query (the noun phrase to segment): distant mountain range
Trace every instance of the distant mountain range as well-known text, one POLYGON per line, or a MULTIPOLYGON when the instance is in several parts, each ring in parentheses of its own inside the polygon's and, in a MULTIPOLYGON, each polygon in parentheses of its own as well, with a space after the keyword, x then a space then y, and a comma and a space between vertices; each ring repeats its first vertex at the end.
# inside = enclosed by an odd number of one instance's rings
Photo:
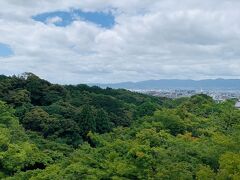
POLYGON ((90 84, 92 85, 96 85, 103 88, 110 87, 116 89, 121 88, 135 90, 143 90, 166 89, 182 89, 201 90, 199 89, 208 90, 240 90, 240 79, 215 79, 195 80, 189 80, 169 79, 163 79, 161 80, 151 80, 136 82, 127 82, 111 84, 90 84))

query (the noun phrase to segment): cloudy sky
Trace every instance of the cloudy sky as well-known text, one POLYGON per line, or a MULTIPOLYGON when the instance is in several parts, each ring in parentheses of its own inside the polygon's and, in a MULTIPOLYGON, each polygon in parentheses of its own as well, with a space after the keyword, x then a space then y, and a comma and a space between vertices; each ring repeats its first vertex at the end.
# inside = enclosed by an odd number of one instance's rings
POLYGON ((226 78, 240 78, 240 0, 234 0, 106 0, 0 0, 0 74, 12 75, 27 72, 32 72, 52 82, 70 84, 95 82, 102 83, 156 79, 176 78, 183 79, 226 78))

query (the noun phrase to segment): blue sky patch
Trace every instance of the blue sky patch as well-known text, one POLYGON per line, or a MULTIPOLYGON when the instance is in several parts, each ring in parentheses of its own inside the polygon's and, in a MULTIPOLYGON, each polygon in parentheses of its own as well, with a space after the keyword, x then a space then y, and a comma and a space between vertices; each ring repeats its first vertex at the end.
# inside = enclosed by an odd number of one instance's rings
POLYGON ((0 57, 6 57, 10 56, 14 54, 12 50, 9 45, 2 43, 0 43, 0 57))
POLYGON ((104 28, 108 28, 108 29, 112 28, 115 24, 115 18, 112 13, 98 12, 86 12, 79 10, 73 10, 68 12, 64 11, 49 12, 37 15, 32 17, 34 20, 42 22, 46 24, 53 24, 57 26, 64 27, 70 25, 73 21, 80 20, 93 23, 104 28))

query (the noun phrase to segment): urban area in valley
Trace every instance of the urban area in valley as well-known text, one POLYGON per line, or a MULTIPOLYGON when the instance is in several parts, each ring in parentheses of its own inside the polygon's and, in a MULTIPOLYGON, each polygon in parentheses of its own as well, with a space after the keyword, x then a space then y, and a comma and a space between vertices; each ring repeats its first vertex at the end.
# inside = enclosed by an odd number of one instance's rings
POLYGON ((197 94, 205 94, 211 97, 216 101, 220 101, 218 102, 224 101, 228 99, 236 99, 240 100, 240 90, 202 90, 204 89, 196 90, 186 90, 178 89, 160 90, 162 89, 156 90, 143 90, 139 89, 141 90, 130 90, 133 91, 138 92, 154 96, 171 98, 173 99, 177 98, 186 97, 190 97, 197 94))

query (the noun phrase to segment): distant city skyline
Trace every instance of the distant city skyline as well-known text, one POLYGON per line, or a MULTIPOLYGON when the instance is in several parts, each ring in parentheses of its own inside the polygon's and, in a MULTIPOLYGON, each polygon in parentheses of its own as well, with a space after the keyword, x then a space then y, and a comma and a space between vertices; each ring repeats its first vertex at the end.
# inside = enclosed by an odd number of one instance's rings
MULTIPOLYGON (((190 97, 199 94, 205 94, 213 98, 213 100, 221 102, 230 99, 234 99, 240 100, 240 90, 236 91, 211 91, 207 90, 203 91, 191 90, 138 90, 134 91, 137 92, 154 96, 160 97, 164 97, 173 99, 185 97, 190 97)), ((237 101, 236 105, 239 109, 240 105, 240 102, 238 101, 237 101)))

